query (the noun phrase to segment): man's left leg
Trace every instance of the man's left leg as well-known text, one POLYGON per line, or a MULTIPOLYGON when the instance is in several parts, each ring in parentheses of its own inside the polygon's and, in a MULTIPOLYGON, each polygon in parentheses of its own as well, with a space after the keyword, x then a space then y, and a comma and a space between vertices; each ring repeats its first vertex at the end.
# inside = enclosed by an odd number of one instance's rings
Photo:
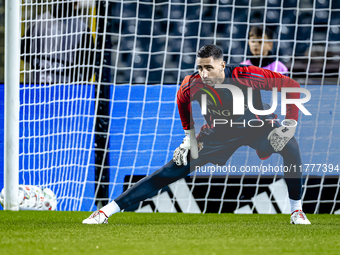
POLYGON ((283 158, 285 169, 289 169, 289 171, 284 171, 284 178, 286 182, 288 190, 291 209, 292 214, 291 223, 298 224, 310 224, 302 210, 301 198, 302 194, 302 168, 299 167, 303 165, 302 164, 299 147, 299 146, 294 136, 280 152, 275 152, 267 138, 269 133, 272 130, 269 130, 263 134, 256 144, 256 148, 258 155, 261 159, 265 159, 273 153, 279 153, 283 158))
POLYGON ((97 224, 108 223, 107 218, 113 214, 119 212, 124 209, 134 204, 142 201, 153 196, 155 192, 168 185, 178 180, 187 176, 190 172, 194 171, 197 166, 202 166, 208 163, 209 161, 206 157, 202 156, 197 159, 193 159, 188 157, 188 163, 185 167, 184 165, 178 166, 171 160, 165 165, 150 175, 143 178, 113 201, 99 210, 95 211, 91 216, 83 221, 83 224, 97 224))

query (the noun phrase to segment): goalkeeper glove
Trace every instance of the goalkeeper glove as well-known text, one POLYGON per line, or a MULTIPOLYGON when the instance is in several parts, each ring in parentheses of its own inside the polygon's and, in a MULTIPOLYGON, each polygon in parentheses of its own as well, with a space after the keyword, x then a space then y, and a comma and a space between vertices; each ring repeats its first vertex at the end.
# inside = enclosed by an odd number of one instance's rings
POLYGON ((195 135, 195 130, 193 129, 191 130, 185 130, 185 137, 182 143, 175 151, 173 157, 173 162, 175 162, 177 166, 181 166, 182 165, 186 166, 188 162, 187 161, 187 157, 190 149, 191 158, 196 159, 198 158, 198 148, 197 141, 195 135))
POLYGON ((285 126, 281 126, 272 130, 269 134, 268 136, 268 140, 269 140, 271 145, 276 152, 278 152, 282 151, 285 146, 294 135, 296 129, 297 123, 295 120, 287 119, 283 122, 285 122, 285 126))

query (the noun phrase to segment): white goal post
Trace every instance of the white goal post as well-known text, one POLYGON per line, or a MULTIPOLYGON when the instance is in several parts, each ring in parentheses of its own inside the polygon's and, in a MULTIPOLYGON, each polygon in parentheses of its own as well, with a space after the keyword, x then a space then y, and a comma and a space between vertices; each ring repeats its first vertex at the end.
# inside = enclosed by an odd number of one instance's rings
POLYGON ((5 8, 5 91, 5 116, 4 120, 5 124, 4 131, 4 180, 5 198, 4 209, 16 211, 19 210, 18 191, 19 193, 19 133, 19 93, 20 71, 20 34, 17 32, 20 31, 20 1, 7 1, 5 8))

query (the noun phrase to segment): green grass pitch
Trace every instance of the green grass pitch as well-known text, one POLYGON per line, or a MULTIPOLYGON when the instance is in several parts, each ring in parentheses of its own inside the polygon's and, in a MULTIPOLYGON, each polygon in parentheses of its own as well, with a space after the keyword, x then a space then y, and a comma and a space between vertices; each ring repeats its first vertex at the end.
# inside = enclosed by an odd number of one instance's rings
POLYGON ((130 213, 121 213, 111 216, 108 225, 81 225, 82 220, 89 216, 90 212, 50 212, 22 211, 16 212, 0 211, 0 254, 36 254, 103 254, 186 254, 294 254, 340 254, 340 215, 307 215, 313 225, 289 225, 289 215, 262 215, 206 214, 189 214, 175 213, 171 214, 159 213, 146 214, 130 213))

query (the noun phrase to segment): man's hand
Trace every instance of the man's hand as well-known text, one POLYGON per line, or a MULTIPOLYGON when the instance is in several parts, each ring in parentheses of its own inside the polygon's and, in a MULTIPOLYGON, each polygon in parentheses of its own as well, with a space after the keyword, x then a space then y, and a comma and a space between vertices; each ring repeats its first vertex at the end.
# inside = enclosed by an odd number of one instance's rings
POLYGON ((190 149, 191 158, 196 159, 198 158, 198 148, 197 141, 195 135, 195 130, 193 129, 191 130, 185 130, 185 137, 182 143, 175 151, 173 157, 173 162, 174 162, 179 166, 183 165, 186 166, 188 162, 187 161, 187 157, 190 149))
POLYGON ((294 136, 297 124, 297 121, 289 119, 284 120, 285 126, 281 126, 272 130, 268 136, 268 140, 269 140, 271 145, 276 152, 282 151, 282 150, 292 137, 294 136))

